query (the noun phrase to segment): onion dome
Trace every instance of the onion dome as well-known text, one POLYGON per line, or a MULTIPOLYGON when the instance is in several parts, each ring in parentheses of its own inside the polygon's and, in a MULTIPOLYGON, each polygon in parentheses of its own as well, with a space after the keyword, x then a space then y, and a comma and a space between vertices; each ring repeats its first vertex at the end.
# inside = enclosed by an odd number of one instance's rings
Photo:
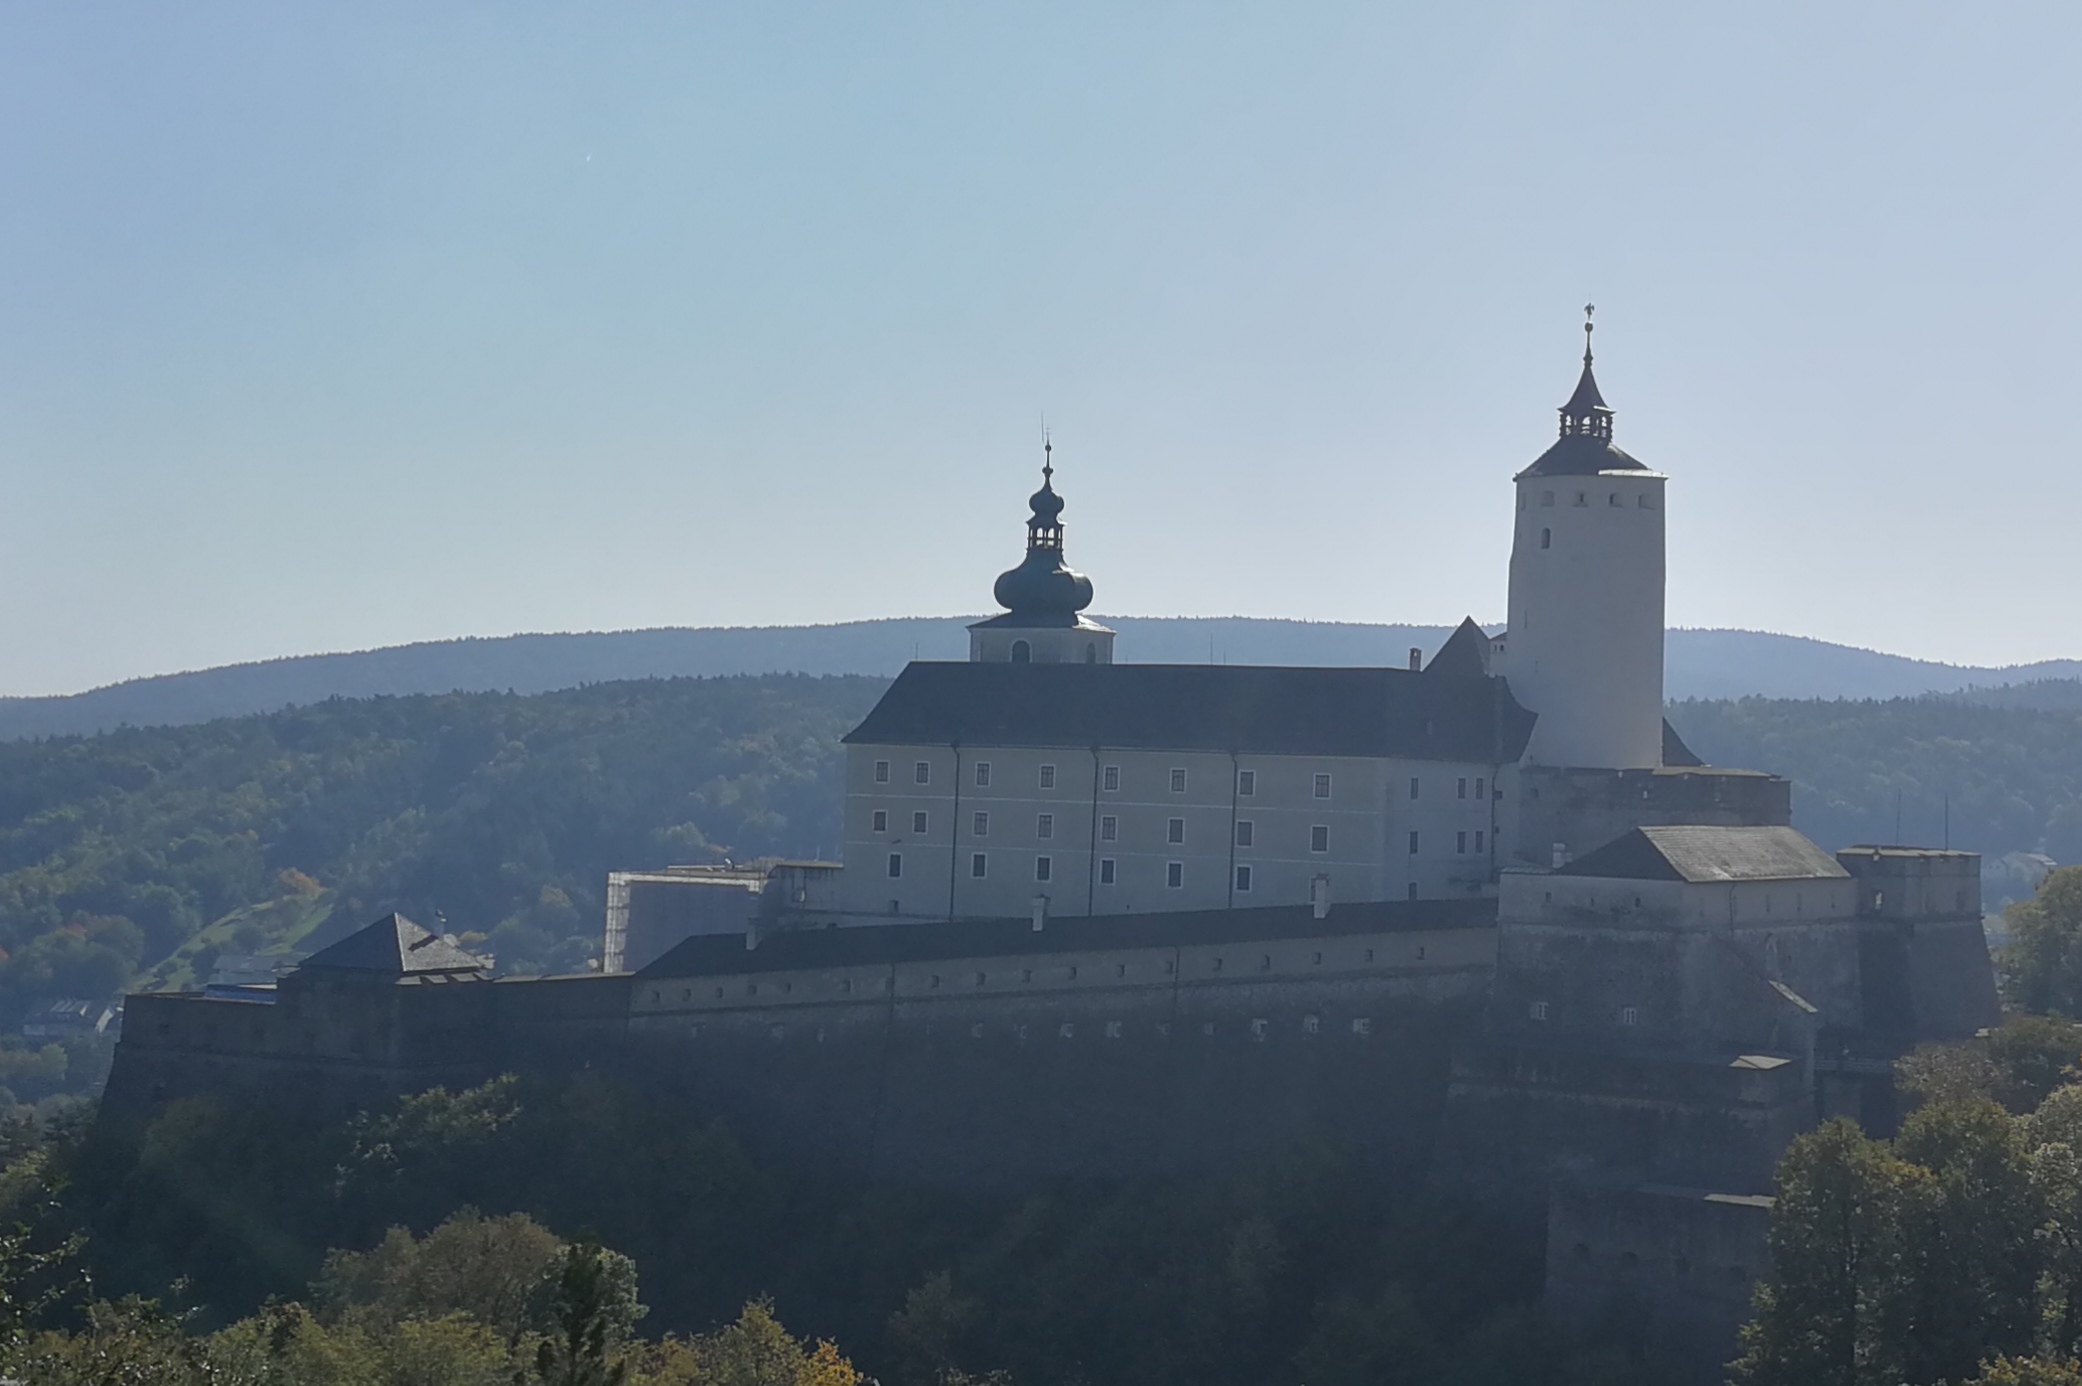
POLYGON ((1582 372, 1574 392, 1560 410, 1560 438, 1521 475, 1592 475, 1606 471, 1649 470, 1645 465, 1613 445, 1613 412, 1605 403, 1594 376, 1591 343, 1593 305, 1586 305, 1585 344, 1582 372))
POLYGON ((1065 502, 1052 488, 1052 443, 1044 445, 1044 483, 1029 501, 1032 514, 1028 522, 1027 554, 1019 566, 1000 575, 993 588, 998 603, 1015 616, 1071 619, 1093 601, 1093 586, 1088 578, 1069 569, 1063 562, 1061 514, 1065 502))

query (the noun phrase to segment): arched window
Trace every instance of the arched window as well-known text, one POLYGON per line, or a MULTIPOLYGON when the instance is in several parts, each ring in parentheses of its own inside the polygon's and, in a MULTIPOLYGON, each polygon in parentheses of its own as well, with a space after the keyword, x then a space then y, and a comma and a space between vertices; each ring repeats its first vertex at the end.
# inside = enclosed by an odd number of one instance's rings
POLYGON ((1544 550, 1550 548, 1552 535, 1551 529, 1543 528, 1541 532, 1540 547, 1544 550))
POLYGON ((1024 640, 1018 640, 1013 643, 1011 651, 1011 662, 1018 664, 1023 664, 1031 662, 1031 648, 1028 642, 1024 640))
POLYGON ((1085 653, 1085 662, 1088 664, 1094 664, 1098 663, 1096 646, 1095 642, 1088 642, 1085 653))

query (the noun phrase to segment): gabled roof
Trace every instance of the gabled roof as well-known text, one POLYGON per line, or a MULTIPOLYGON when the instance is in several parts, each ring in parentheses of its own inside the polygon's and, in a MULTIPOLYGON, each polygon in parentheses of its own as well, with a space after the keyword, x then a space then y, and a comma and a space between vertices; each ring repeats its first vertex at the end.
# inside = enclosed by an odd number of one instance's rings
POLYGON ((486 966, 483 961, 401 915, 392 912, 304 960, 300 968, 329 968, 401 975, 431 973, 482 972, 486 966))
POLYGON ((1420 759, 1499 764, 1517 761, 1529 738, 1535 716, 1514 700, 1502 679, 1429 670, 1149 664, 1075 665, 915 662, 906 667, 865 720, 843 739, 848 744, 926 746, 1106 748, 1420 759))
POLYGON ((1684 825, 1639 827, 1562 868, 1557 874, 1587 877, 1692 882, 1729 882, 1749 880, 1846 879, 1849 872, 1794 828, 1779 826, 1724 827, 1684 825))

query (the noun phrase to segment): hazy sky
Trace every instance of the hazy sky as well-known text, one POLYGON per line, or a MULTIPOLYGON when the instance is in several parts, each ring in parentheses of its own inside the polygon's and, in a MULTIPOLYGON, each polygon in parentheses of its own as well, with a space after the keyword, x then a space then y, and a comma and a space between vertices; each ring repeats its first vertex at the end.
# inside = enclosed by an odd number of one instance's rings
POLYGON ((1581 304, 1597 301, 1600 375, 1622 446, 1670 475, 1671 622, 1767 628, 1971 663, 2082 655, 2082 7, 1942 4, 902 5, 267 4, 9 4, 0 32, 0 693, 66 691, 129 676, 284 654, 523 630, 783 623, 984 610, 993 576, 1018 558, 1044 414, 1055 435, 1072 562, 1095 578, 1098 611, 1436 622, 1502 614, 1513 473, 1546 446, 1576 371, 1581 304))

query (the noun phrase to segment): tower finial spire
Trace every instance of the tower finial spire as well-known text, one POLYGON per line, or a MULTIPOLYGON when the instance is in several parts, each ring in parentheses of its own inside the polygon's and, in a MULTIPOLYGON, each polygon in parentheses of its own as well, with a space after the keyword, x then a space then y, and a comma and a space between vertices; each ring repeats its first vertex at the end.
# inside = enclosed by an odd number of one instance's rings
POLYGON ((1586 303, 1584 308, 1585 316, 1584 332, 1585 336, 1585 353, 1584 360, 1587 367, 1592 362, 1591 336, 1593 329, 1592 319, 1595 308, 1594 303, 1586 303))
POLYGON ((1052 483, 1052 438, 1044 425, 1044 484, 1052 483))

